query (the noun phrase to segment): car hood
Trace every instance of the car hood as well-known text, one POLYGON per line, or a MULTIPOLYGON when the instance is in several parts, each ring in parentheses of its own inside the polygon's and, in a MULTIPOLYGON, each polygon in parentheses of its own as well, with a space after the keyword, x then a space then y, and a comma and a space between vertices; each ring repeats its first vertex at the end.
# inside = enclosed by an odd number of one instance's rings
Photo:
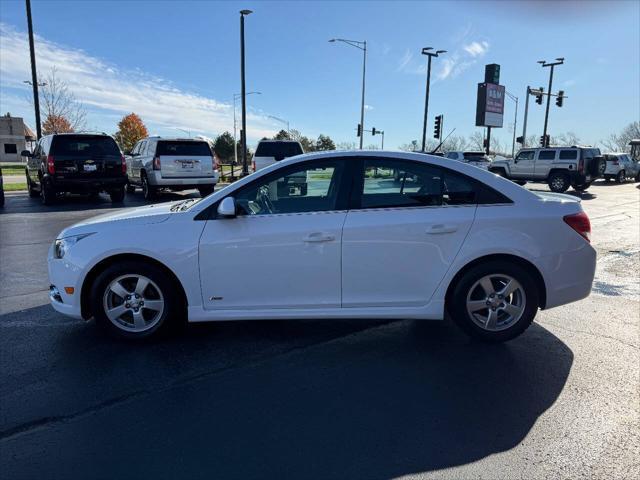
POLYGON ((89 218, 73 225, 63 230, 57 238, 62 238, 73 235, 94 232, 102 228, 116 224, 126 226, 155 224, 166 221, 172 215, 171 208, 176 202, 169 202, 165 203, 126 209, 111 213, 104 214, 89 218))

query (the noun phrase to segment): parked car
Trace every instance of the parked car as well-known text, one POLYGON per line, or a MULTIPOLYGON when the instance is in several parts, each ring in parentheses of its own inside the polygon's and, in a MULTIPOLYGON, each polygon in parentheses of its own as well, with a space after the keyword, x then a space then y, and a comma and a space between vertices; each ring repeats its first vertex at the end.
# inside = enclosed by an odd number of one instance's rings
POLYGON ((446 158, 467 163, 486 170, 492 162, 485 152, 479 151, 451 151, 446 153, 446 158))
POLYGON ((127 154, 126 160, 129 182, 126 190, 132 194, 137 186, 142 188, 144 198, 149 200, 155 197, 158 191, 165 189, 175 191, 197 189, 203 197, 212 193, 219 178, 218 166, 213 152, 208 142, 202 139, 166 138, 156 136, 146 138, 137 142, 131 152, 127 154))
POLYGON ((124 198, 124 190, 127 180, 125 159, 114 139, 106 134, 74 133, 44 135, 37 143, 33 152, 26 150, 20 154, 27 158, 26 175, 28 192, 31 197, 40 196, 45 206, 53 203, 58 193, 78 193, 96 195, 102 191, 108 192, 113 203, 122 202, 124 198))
POLYGON ((597 254, 590 244, 590 223, 578 199, 564 195, 531 192, 484 170, 436 156, 404 152, 354 151, 317 153, 293 157, 244 178, 203 199, 192 199, 132 209, 89 219, 62 230, 49 250, 48 261, 51 303, 57 311, 81 319, 95 318, 98 324, 123 337, 140 338, 156 334, 185 319, 190 322, 261 319, 365 318, 442 319, 446 310, 465 332, 484 341, 504 341, 518 336, 529 326, 539 308, 545 309, 575 301, 590 295, 597 254), (273 188, 284 176, 305 176, 308 193, 273 188), (393 183, 393 171, 408 172, 401 184, 393 183))
POLYGON ((631 178, 636 181, 640 181, 640 164, 632 160, 629 154, 623 153, 608 153, 603 155, 606 161, 606 168, 604 174, 605 181, 609 181, 613 179, 618 183, 623 183, 627 178, 631 178))
POLYGON ((5 197, 3 185, 3 179, 2 170, 0 166, 0 207, 4 207, 5 199, 5 197))
POLYGON ((519 151, 515 159, 499 160, 493 161, 489 167, 490 171, 506 178, 516 181, 538 181, 548 183, 550 189, 554 192, 564 192, 571 186, 577 191, 585 191, 593 181, 603 175, 606 167, 605 161, 598 148, 573 146, 568 147, 526 148, 519 151))
MULTIPOLYGON (((304 152, 300 143, 292 140, 263 140, 258 143, 253 159, 253 171, 255 172, 284 159, 303 154, 304 152)), ((285 190, 299 190, 301 195, 306 195, 307 191, 307 180, 305 175, 301 173, 297 173, 289 176, 283 177, 274 188, 281 192, 285 190)))

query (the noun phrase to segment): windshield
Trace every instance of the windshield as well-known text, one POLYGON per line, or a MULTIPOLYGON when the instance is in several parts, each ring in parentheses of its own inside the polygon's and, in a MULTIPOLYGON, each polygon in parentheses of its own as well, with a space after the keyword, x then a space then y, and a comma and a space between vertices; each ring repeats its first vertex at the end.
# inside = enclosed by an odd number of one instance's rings
POLYGON ((159 141, 157 148, 156 155, 161 156, 212 156, 210 148, 207 142, 183 141, 159 141))
POLYGON ((300 145, 296 142, 280 142, 274 141, 272 142, 261 142, 258 146, 256 150, 255 156, 260 157, 273 157, 286 158, 302 154, 303 151, 300 145))

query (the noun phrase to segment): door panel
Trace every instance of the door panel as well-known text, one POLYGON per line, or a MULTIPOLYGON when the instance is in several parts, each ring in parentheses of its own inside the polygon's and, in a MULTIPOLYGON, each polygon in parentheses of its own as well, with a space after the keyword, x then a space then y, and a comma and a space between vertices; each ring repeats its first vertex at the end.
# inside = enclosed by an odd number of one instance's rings
POLYGON ((531 150, 526 151, 520 151, 510 166, 511 172, 511 176, 517 178, 523 177, 524 178, 530 178, 534 175, 535 165, 535 151, 531 150))
POLYGON ((546 149, 544 150, 538 150, 536 156, 534 174, 534 178, 546 179, 556 159, 557 151, 553 149, 546 149))

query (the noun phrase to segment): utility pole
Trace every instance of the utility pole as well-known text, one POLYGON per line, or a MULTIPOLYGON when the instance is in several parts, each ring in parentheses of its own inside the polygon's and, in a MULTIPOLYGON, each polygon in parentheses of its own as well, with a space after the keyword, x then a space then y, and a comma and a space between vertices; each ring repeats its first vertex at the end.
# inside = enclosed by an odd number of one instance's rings
POLYGON ((506 95, 510 97, 515 103, 515 111, 513 129, 512 152, 512 158, 514 158, 515 152, 516 135, 517 123, 518 101, 518 97, 505 90, 506 95))
POLYGON ((556 58, 556 62, 552 63, 548 63, 543 60, 537 62, 544 67, 550 67, 550 71, 547 101, 545 116, 544 127, 543 131, 544 147, 548 147, 547 133, 548 121, 552 88, 553 75, 555 66, 564 64, 564 58, 560 57, 561 58, 556 58))
POLYGON ((251 14, 252 10, 240 10, 241 17, 240 18, 241 53, 241 85, 242 107, 242 121, 241 119, 242 126, 241 135, 242 151, 243 175, 248 175, 247 151, 246 142, 247 135, 246 128, 246 99, 245 76, 245 48, 244 25, 244 20, 245 16, 251 14))
POLYGON ((529 98, 531 94, 531 90, 530 86, 527 86, 526 92, 525 109, 523 123, 522 145, 522 149, 526 147, 526 134, 527 126, 528 112, 529 98))
POLYGON ((421 54, 428 56, 427 71, 426 89, 425 98, 425 107, 423 125, 422 148, 423 153, 426 149, 426 136, 428 116, 428 109, 430 93, 430 85, 431 65, 432 57, 438 57, 442 53, 446 53, 446 50, 438 50, 432 53, 433 47, 423 47, 421 54))
POLYGON ((34 41, 31 9, 30 0, 26 0, 26 7, 28 27, 28 31, 30 50, 31 67, 32 75, 32 82, 34 102, 35 116, 37 139, 38 139, 42 136, 41 127, 41 123, 39 103, 38 85, 34 41))

